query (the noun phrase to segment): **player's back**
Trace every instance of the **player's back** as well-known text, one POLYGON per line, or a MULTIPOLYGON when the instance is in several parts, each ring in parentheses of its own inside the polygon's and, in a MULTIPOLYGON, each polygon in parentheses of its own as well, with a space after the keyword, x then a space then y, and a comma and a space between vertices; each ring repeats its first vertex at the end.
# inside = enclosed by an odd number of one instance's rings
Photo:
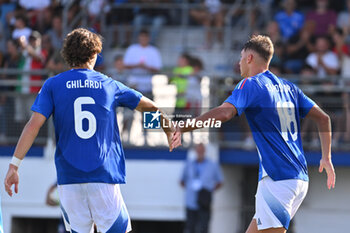
POLYGON ((266 175, 270 176, 273 180, 295 179, 308 180, 306 160, 305 159, 300 134, 300 118, 305 116, 314 104, 314 103, 303 94, 300 89, 290 82, 277 77, 268 70, 253 77, 242 80, 238 85, 227 102, 231 103, 237 108, 239 116, 244 111, 253 134, 254 139, 256 143, 260 160, 260 178, 266 175))
POLYGON ((125 174, 123 148, 122 150, 116 116, 116 107, 121 106, 126 106, 131 108, 135 108, 140 97, 136 93, 134 97, 129 95, 130 89, 98 72, 87 69, 72 69, 47 80, 42 89, 32 109, 46 115, 53 112, 53 119, 55 127, 57 147, 55 157, 56 167, 59 174, 58 180, 58 184, 69 183, 100 182, 115 183, 123 183, 125 174))

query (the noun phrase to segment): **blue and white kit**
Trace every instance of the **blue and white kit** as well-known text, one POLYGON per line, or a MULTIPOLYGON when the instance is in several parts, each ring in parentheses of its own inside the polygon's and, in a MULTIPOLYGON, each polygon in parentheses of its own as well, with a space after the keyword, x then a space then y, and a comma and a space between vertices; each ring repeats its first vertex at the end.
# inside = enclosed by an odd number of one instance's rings
MULTIPOLYGON (((52 115, 55 128, 56 144, 55 162, 57 173, 57 182, 59 186, 60 200, 66 196, 63 192, 70 192, 73 188, 67 188, 75 184, 79 187, 77 192, 85 195, 89 198, 94 195, 95 189, 90 186, 96 184, 118 184, 125 183, 125 161, 124 154, 120 139, 116 116, 116 108, 120 106, 132 109, 136 108, 142 96, 140 93, 98 72, 87 69, 72 69, 49 79, 45 82, 31 109, 43 115, 48 119, 52 115), (94 183, 88 187, 82 186, 83 183, 94 183)), ((120 205, 114 210, 122 212, 124 204, 118 188, 108 188, 113 194, 117 191, 118 195, 114 195, 120 205)), ((73 210, 62 202, 62 209, 71 222, 75 222, 73 210)), ((81 226, 71 224, 72 232, 87 232, 84 230, 77 229, 81 226)), ((96 195, 96 203, 104 201, 96 195)), ((96 223, 98 228, 107 228, 104 226, 100 226, 96 223)), ((112 226, 114 222, 110 222, 105 223, 112 226)), ((99 195, 102 199, 107 195, 99 195)), ((117 216, 112 212, 113 217, 117 216)))
MULTIPOLYGON (((287 182, 290 180, 299 180, 307 183, 308 179, 307 165, 302 146, 300 134, 300 119, 306 116, 315 103, 309 98, 297 87, 292 83, 286 80, 279 78, 269 71, 266 71, 255 76, 241 80, 236 87, 229 98, 225 101, 233 105, 237 110, 238 115, 245 114, 252 132, 257 148, 259 156, 259 186, 267 182, 262 182, 265 177, 269 177, 275 182, 280 181, 287 182)), ((283 227, 287 229, 292 215, 286 218, 281 215, 277 217, 279 221, 278 226, 274 225, 264 225, 264 220, 261 216, 257 221, 259 230, 274 227, 283 227)), ((264 188, 258 188, 257 195, 257 206, 256 210, 258 215, 260 202, 258 197, 267 195, 260 195, 260 191, 264 190, 264 188)), ((271 202, 272 198, 263 198, 267 203, 268 206, 276 206, 271 202)), ((285 208, 278 211, 274 211, 274 214, 284 212, 286 208, 281 202, 280 208, 285 208)), ((298 188, 299 191, 306 194, 307 186, 302 184, 303 188, 298 188)), ((288 197, 275 197, 273 202, 288 197)), ((278 196, 279 192, 270 194, 278 196)))

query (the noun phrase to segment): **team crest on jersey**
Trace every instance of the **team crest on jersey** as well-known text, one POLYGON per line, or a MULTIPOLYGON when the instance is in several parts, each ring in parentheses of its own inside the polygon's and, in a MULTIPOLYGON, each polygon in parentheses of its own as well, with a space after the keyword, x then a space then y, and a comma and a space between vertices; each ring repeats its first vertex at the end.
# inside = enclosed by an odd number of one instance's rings
POLYGON ((161 126, 160 122, 160 118, 161 112, 160 114, 159 110, 155 112, 144 112, 143 115, 143 125, 144 129, 159 129, 161 126))

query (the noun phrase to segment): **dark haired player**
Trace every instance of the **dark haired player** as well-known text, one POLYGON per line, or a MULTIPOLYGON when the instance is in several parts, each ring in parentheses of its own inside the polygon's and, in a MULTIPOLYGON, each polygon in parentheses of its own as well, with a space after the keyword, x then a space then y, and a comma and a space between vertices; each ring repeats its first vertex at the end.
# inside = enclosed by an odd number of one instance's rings
MULTIPOLYGON (((125 167, 124 154, 120 139, 116 116, 116 107, 127 107, 131 109, 154 111, 159 110, 152 101, 143 96, 138 92, 125 86, 121 83, 93 70, 98 53, 102 51, 102 42, 100 36, 85 29, 80 28, 74 30, 66 36, 61 54, 72 69, 47 80, 38 95, 31 109, 34 113, 24 129, 16 147, 5 181, 5 189, 11 197, 13 184, 17 194, 19 181, 18 168, 20 163, 31 146, 44 122, 52 115, 55 127, 56 139, 56 148, 55 161, 58 181, 58 189, 62 212, 66 224, 66 228, 72 232, 85 233, 91 232, 95 222, 99 232, 106 233, 124 233, 131 230, 130 219, 120 191, 119 184, 125 183, 125 167)), ((165 130, 169 144, 172 136, 171 129, 165 130)))

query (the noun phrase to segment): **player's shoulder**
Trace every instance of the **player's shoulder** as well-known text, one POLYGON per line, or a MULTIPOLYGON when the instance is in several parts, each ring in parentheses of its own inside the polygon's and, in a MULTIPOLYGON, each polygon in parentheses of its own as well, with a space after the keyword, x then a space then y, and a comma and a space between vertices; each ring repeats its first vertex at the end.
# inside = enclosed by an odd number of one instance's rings
POLYGON ((62 79, 62 77, 65 77, 67 72, 69 71, 65 71, 63 72, 58 74, 54 76, 50 77, 49 78, 45 80, 45 84, 47 85, 51 85, 55 83, 60 82, 62 79))
POLYGON ((291 91, 298 89, 297 85, 291 81, 281 77, 276 77, 285 85, 291 86, 289 87, 293 90, 291 91))
POLYGON ((94 71, 96 76, 95 77, 99 79, 99 80, 103 82, 103 85, 111 86, 111 85, 118 89, 120 89, 124 86, 120 81, 116 80, 105 74, 98 71, 94 71))
POLYGON ((92 72, 94 75, 95 76, 101 79, 108 81, 114 81, 112 78, 105 74, 95 70, 92 70, 92 72))
POLYGON ((241 90, 245 90, 253 88, 256 86, 257 82, 254 76, 253 77, 249 77, 241 79, 236 86, 236 88, 234 89, 241 90))
POLYGON ((294 83, 291 81, 281 77, 277 76, 276 76, 279 81, 283 86, 284 87, 279 87, 286 91, 290 91, 292 93, 296 93, 300 91, 299 87, 294 83))

